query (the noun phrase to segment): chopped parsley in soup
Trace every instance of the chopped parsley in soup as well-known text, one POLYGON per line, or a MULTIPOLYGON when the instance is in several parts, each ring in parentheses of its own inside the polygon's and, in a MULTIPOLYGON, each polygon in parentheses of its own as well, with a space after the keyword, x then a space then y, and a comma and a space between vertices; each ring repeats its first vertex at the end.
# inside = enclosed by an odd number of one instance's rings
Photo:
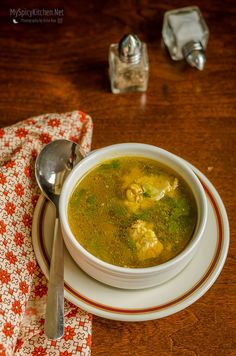
POLYGON ((179 254, 190 240, 193 234, 197 219, 197 210, 195 201, 191 190, 182 178, 172 170, 154 160, 141 157, 120 157, 122 158, 105 161, 87 173, 78 183, 69 200, 68 207, 68 216, 70 228, 75 237, 84 248, 99 259, 114 265, 125 267, 138 268, 154 266, 167 261, 179 254))

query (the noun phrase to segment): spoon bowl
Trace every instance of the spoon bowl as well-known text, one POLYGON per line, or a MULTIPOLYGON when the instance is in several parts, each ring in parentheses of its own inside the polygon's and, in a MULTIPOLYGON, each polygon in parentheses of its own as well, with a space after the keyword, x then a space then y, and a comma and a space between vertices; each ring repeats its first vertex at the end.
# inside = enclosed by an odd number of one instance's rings
POLYGON ((79 145, 73 142, 63 139, 53 141, 45 146, 41 151, 37 158, 36 163, 36 179, 38 184, 40 188, 47 198, 53 202, 56 202, 59 198, 63 183, 66 177, 69 173, 75 164, 77 164, 85 155, 79 145))

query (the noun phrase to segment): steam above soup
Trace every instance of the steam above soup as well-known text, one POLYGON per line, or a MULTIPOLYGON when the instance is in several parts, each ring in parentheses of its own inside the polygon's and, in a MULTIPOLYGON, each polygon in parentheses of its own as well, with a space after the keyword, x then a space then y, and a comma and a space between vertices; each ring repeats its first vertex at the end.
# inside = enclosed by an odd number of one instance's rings
POLYGON ((70 227, 75 237, 84 248, 99 259, 114 265, 125 267, 138 268, 154 266, 170 260, 182 251, 193 235, 197 219, 197 208, 192 192, 183 179, 173 171, 154 160, 141 157, 120 157, 122 158, 105 161, 87 173, 78 183, 69 200, 68 209, 68 218, 70 227))

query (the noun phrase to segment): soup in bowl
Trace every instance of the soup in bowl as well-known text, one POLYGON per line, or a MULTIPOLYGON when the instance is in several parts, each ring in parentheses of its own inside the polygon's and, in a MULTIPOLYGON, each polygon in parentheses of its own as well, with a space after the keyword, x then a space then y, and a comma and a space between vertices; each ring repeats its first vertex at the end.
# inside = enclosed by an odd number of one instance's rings
POLYGON ((63 186, 60 202, 60 215, 63 237, 68 250, 75 261, 84 271, 97 280, 115 287, 132 289, 151 287, 165 282, 180 272, 187 264, 195 254, 203 233, 207 216, 207 206, 205 194, 201 184, 195 174, 182 159, 158 147, 142 144, 128 143, 109 146, 93 152, 85 158, 74 168, 63 186))

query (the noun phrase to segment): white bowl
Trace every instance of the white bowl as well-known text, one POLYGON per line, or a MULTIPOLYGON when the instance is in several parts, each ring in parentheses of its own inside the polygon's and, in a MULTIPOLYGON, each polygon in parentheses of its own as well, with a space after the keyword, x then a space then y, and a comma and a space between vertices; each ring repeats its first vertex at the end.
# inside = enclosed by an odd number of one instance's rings
POLYGON ((177 275, 190 262, 197 250, 205 228, 207 217, 207 202, 204 190, 198 178, 188 165, 180 158, 160 148, 146 144, 134 143, 123 143, 109 146, 103 148, 92 152, 86 157, 71 171, 64 184, 61 193, 59 207, 61 226, 65 244, 74 261, 89 275, 99 281, 111 286, 128 289, 139 289, 151 287, 163 283, 177 275), (172 259, 162 264, 156 266, 143 268, 128 268, 116 266, 105 262, 95 257, 82 247, 79 242, 75 239, 68 223, 67 212, 69 199, 76 185, 85 174, 100 163, 106 160, 121 157, 123 156, 129 156, 146 157, 157 161, 164 164, 178 173, 185 181, 191 189, 195 198, 197 206, 198 216, 196 227, 193 236, 188 244, 182 252, 172 259))

